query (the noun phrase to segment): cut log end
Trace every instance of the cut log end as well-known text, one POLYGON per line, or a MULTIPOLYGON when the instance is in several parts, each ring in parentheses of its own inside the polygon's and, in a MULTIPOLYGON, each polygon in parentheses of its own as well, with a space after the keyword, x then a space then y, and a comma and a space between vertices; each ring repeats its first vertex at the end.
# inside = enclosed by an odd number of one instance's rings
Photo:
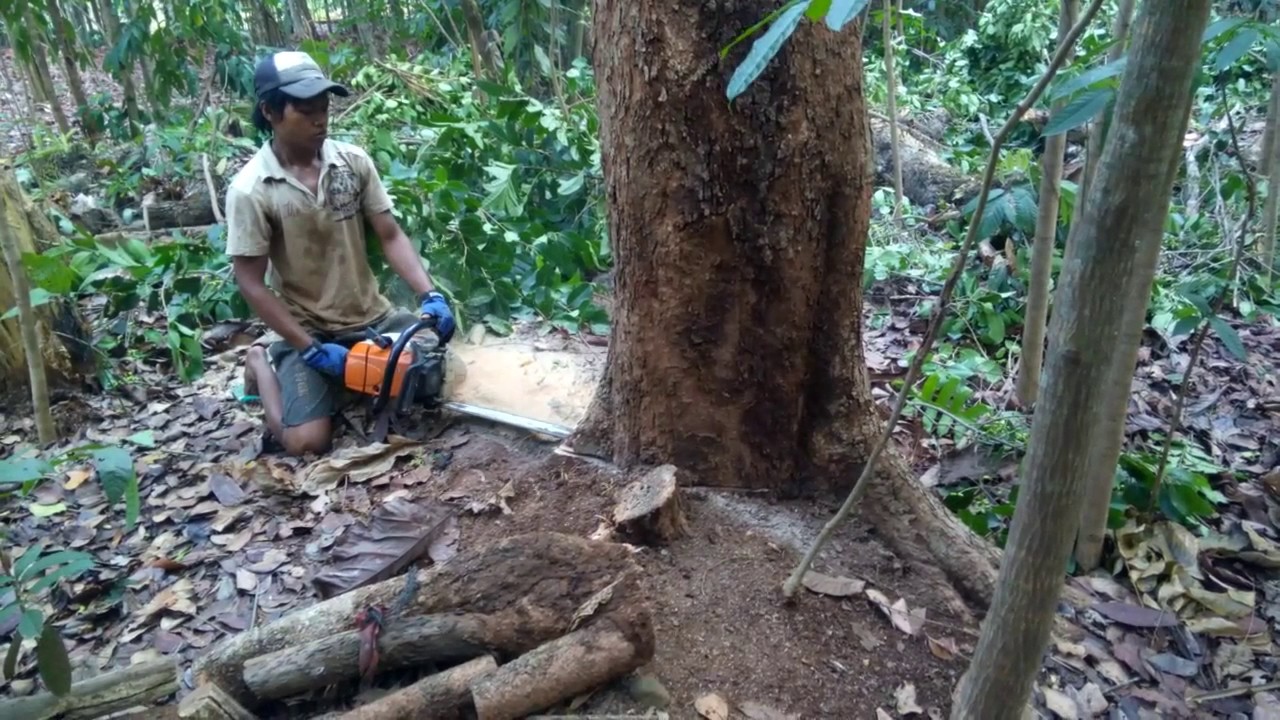
POLYGON ((559 703, 619 678, 647 663, 653 656, 652 628, 632 628, 612 617, 603 617, 590 625, 565 635, 515 659, 479 681, 471 688, 477 720, 514 720, 552 707, 559 703))
POLYGON ((257 720, 256 716, 215 684, 208 684, 200 687, 183 699, 179 705, 178 716, 188 720, 257 720))
POLYGON ((643 477, 625 487, 620 495, 612 517, 615 532, 634 542, 645 544, 666 544, 687 535, 689 528, 682 504, 677 481, 677 470, 675 466, 667 464, 649 470, 643 477))

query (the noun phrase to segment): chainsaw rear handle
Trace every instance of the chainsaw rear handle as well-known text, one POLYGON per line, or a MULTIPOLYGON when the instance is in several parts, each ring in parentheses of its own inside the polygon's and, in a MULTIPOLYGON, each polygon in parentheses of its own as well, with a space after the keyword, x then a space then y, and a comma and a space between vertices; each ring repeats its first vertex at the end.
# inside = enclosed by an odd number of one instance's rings
POLYGON ((426 315, 401 332, 392 346, 387 361, 387 371, 385 376, 373 403, 372 410, 374 414, 381 412, 390 399, 390 393, 400 355, 416 333, 424 329, 435 329, 438 319, 433 315, 426 315))

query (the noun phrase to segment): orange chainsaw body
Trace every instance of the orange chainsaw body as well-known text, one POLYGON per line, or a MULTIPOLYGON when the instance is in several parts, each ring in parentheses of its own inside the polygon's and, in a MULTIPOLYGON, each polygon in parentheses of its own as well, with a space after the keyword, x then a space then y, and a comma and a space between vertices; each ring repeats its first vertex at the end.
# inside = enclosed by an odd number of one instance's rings
MULTIPOLYGON (((391 346, 383 347, 371 340, 361 340, 351 347, 346 362, 344 377, 345 386, 352 391, 376 397, 387 374, 391 351, 391 346)), ((399 397, 409 370, 418 357, 411 343, 398 357, 389 395, 393 397, 399 397)))

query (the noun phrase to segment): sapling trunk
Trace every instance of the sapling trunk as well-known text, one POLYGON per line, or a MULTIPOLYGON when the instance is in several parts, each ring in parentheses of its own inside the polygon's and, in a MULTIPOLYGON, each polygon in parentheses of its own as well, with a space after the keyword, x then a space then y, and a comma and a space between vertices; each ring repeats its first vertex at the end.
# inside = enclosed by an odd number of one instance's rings
MULTIPOLYGON (((1098 158, 1101 152, 1112 113, 1104 112, 1102 116, 1092 124, 1086 145, 1085 164, 1081 177, 1071 220, 1071 229, 1066 242, 1070 242, 1084 206, 1085 199, 1096 172, 1098 158)), ((1107 54, 1107 62, 1112 63, 1124 55, 1135 4, 1135 0, 1119 0, 1112 31, 1113 43, 1107 54)))
MULTIPOLYGON (((1133 369, 1136 365, 1138 346, 1121 351, 1130 353, 1115 377, 1108 381, 1111 390, 1107 397, 1107 408, 1099 417, 1101 441, 1093 448, 1093 468, 1090 472, 1075 553, 1076 564, 1082 571, 1090 571, 1099 566, 1107 526, 1116 467, 1125 439, 1125 423, 1133 369)), ((1083 184, 1077 199, 1077 209, 1082 213, 1111 122, 1112 113, 1104 113, 1090 133, 1083 184)), ((1114 43, 1108 53, 1108 63, 1117 60, 1125 53, 1134 7, 1134 0, 1120 0, 1113 28, 1114 43)), ((1077 220, 1073 220, 1068 246, 1076 235, 1077 220)))
POLYGON ((1191 102, 1192 88, 1200 57, 1200 40, 1208 18, 1211 0, 1188 0, 1179 3, 1146 2, 1137 17, 1133 45, 1117 96, 1112 140, 1105 145, 1076 240, 1067 249, 1054 316, 1050 325, 1052 352, 1046 365, 1042 395, 1034 420, 1016 509, 999 575, 1000 580, 970 665, 961 681, 952 719, 1015 720, 1022 716, 1049 637, 1091 464, 1089 450, 1099 439, 1098 411, 1111 388, 1106 380, 1131 356, 1125 350, 1139 343, 1191 102))
MULTIPOLYGON (((1280 213, 1280 184, 1276 181, 1280 173, 1280 142, 1275 141, 1277 113, 1269 113, 1267 130, 1272 136, 1269 152, 1262 160, 1268 180, 1268 187, 1263 214, 1263 233, 1259 250, 1264 267, 1265 286, 1270 286, 1275 260, 1276 231, 1280 213)), ((1270 105, 1274 108, 1280 108, 1280 70, 1273 75, 1270 105)))
POLYGON ((22 344, 29 376, 31 394, 39 442, 44 447, 56 441, 56 433, 51 413, 47 379, 39 337, 36 315, 30 300, 30 283, 23 263, 16 233, 9 223, 10 209, 6 207, 4 198, 0 194, 0 250, 9 275, 18 312, 22 344))
POLYGON ((895 197, 892 218, 895 223, 900 220, 904 197, 897 112, 896 89, 897 83, 894 62, 892 20, 894 0, 884 0, 882 26, 887 93, 887 113, 889 121, 891 140, 891 158, 895 197))
MULTIPOLYGON (((1045 139, 1045 148, 1041 160, 1041 175, 1037 221, 1032 249, 1031 266, 1017 387, 1019 399, 1025 407, 1030 407, 1036 402, 1044 353, 1044 342, 1049 305, 1052 262, 1057 234, 1063 162, 1067 133, 1060 133, 1045 139)), ((1064 43, 1078 13, 1078 0, 1062 0, 1058 31, 1059 44, 1064 43)), ((1060 99, 1051 106, 1049 120, 1064 107, 1060 99)))

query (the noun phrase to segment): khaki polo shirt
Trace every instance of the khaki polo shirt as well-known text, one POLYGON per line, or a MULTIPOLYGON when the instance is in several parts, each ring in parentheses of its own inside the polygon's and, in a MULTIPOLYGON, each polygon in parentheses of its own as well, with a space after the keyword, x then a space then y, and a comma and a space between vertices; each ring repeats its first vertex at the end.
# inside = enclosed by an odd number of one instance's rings
POLYGON ((269 256, 268 284, 308 331, 339 333, 374 323, 391 309, 391 303, 380 291, 367 257, 365 221, 393 207, 369 154, 356 146, 327 138, 321 152, 322 165, 317 197, 284 169, 267 142, 232 180, 226 197, 227 254, 233 256, 269 256))

